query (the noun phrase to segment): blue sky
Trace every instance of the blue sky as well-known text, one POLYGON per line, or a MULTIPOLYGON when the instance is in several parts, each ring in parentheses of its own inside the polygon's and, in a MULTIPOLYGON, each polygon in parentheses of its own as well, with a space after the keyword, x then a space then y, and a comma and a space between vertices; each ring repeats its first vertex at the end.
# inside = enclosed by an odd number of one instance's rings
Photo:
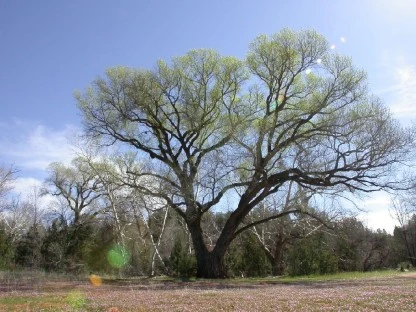
MULTIPOLYGON (((74 90, 83 89, 95 78, 103 73, 106 68, 118 65, 151 68, 158 59, 166 59, 183 54, 194 48, 213 48, 224 54, 244 58, 249 44, 257 35, 277 32, 284 27, 299 29, 312 28, 325 35, 338 52, 351 56, 355 64, 367 71, 371 91, 381 97, 399 119, 406 123, 416 118, 416 57, 415 49, 416 21, 413 15, 416 10, 416 0, 352 0, 348 1, 326 0, 275 1, 221 0, 200 1, 194 0, 149 1, 63 0, 0 0, 0 163, 7 164, 14 163, 20 170, 16 189, 22 192, 45 176, 45 168, 52 161, 69 161, 73 154, 68 141, 81 126, 73 94, 74 90)), ((388 199, 384 194, 376 194, 360 204, 371 212, 365 217, 371 227, 391 227, 392 223, 386 210, 388 199)))

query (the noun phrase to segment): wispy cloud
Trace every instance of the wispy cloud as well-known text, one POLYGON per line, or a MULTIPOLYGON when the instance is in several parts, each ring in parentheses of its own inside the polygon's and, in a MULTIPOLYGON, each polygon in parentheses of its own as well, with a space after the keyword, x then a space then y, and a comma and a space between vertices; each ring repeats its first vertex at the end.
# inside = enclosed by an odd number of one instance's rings
POLYGON ((391 107, 393 112, 400 117, 416 117, 416 67, 410 64, 406 64, 404 61, 401 65, 396 68, 396 72, 397 102, 392 103, 391 107))
POLYGON ((14 181, 13 186, 14 190, 13 188, 14 193, 20 194, 24 194, 26 195, 31 193, 33 189, 40 189, 42 186, 42 180, 31 177, 19 177, 14 181))
POLYGON ((386 51, 385 51, 382 58, 382 63, 384 80, 389 82, 389 84, 376 91, 378 92, 376 93, 385 98, 387 103, 396 117, 406 120, 416 118, 416 65, 411 62, 403 56, 398 56, 394 57, 386 51))
POLYGON ((44 171, 51 162, 61 161, 68 164, 75 154, 75 150, 70 143, 70 139, 76 136, 79 131, 75 126, 70 125, 66 125, 61 129, 57 130, 49 128, 41 124, 35 124, 19 120, 15 120, 9 123, 4 123, 0 125, 1 134, 0 135, 0 162, 5 163, 12 163, 22 171, 28 170, 33 171, 44 171))
MULTIPOLYGON (((18 169, 17 178, 13 184, 13 194, 25 198, 32 195, 35 189, 39 190, 47 173, 47 168, 51 162, 62 162, 68 164, 75 156, 75 149, 70 143, 79 133, 80 129, 72 125, 63 125, 62 129, 53 129, 38 123, 16 119, 9 122, 4 122, 0 123, 0 164, 8 166, 12 164, 18 169)), ((41 197, 40 201, 44 203, 50 202, 52 199, 48 197, 41 197)))

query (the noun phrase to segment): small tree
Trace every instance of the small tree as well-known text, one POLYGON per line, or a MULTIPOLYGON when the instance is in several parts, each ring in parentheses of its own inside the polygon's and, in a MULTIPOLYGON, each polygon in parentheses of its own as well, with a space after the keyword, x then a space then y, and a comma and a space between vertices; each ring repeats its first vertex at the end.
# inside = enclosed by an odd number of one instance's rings
POLYGON ((67 260, 70 260, 68 256, 66 251, 68 247, 68 226, 65 220, 61 217, 54 220, 50 226, 47 230, 44 237, 41 248, 42 260, 43 258, 42 265, 47 271, 64 271, 67 266, 67 260))
POLYGON ((15 256, 14 256, 16 264, 26 268, 33 269, 39 269, 42 261, 41 254, 41 249, 42 241, 44 234, 44 230, 42 226, 36 224, 31 226, 27 232, 20 238, 16 245, 15 256))
POLYGON ((242 273, 240 274, 245 277, 263 277, 269 275, 271 270, 271 266, 259 242, 253 234, 248 232, 240 236, 241 238, 239 246, 241 250, 241 257, 237 263, 238 271, 242 273))
POLYGON ((194 255, 188 253, 185 247, 184 248, 180 239, 176 238, 171 254, 170 261, 172 270, 174 275, 181 277, 189 277, 195 274, 195 259, 194 255))

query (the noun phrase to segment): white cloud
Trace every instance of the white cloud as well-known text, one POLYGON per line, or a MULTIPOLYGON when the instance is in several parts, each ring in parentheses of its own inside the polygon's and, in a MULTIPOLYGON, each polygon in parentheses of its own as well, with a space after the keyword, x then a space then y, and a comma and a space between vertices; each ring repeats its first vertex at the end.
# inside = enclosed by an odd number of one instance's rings
POLYGON ((390 197, 387 193, 383 192, 379 192, 375 193, 371 193, 374 195, 369 198, 365 199, 362 203, 365 209, 371 210, 379 208, 381 206, 385 207, 383 206, 389 205, 391 201, 390 197))
POLYGON ((14 193, 20 194, 24 196, 28 195, 32 192, 34 188, 36 188, 40 189, 42 185, 42 180, 31 177, 18 177, 13 183, 13 189, 14 193))
POLYGON ((408 120, 416 117, 416 65, 411 62, 403 56, 393 57, 389 51, 383 51, 382 55, 383 79, 388 81, 390 78, 390 84, 377 91, 378 94, 385 98, 388 104, 395 116, 403 120, 408 120))
MULTIPOLYGON (((19 119, 13 119, 9 121, 0 121, 0 165, 8 166, 12 165, 17 169, 16 178, 12 184, 13 188, 10 194, 10 198, 19 198, 20 201, 26 200, 33 201, 33 196, 35 191, 40 191, 43 182, 47 174, 47 168, 51 162, 62 162, 68 164, 76 155, 75 150, 69 142, 75 139, 80 131, 77 127, 70 125, 63 125, 61 129, 52 129, 41 124, 19 119)), ((42 207, 48 207, 50 203, 56 199, 49 195, 45 195, 37 198, 38 204, 42 207)))
POLYGON ((13 188, 10 194, 11 195, 10 200, 15 199, 20 204, 17 212, 20 217, 24 210, 20 211, 21 208, 25 207, 22 203, 28 203, 34 205, 36 205, 37 209, 38 216, 43 215, 54 212, 54 207, 56 207, 57 198, 50 194, 42 194, 42 189, 43 181, 39 179, 31 177, 18 177, 12 184, 13 188))
POLYGON ((0 139, 0 157, 3 163, 12 163, 22 171, 29 170, 40 171, 44 171, 51 162, 60 162, 69 163, 75 154, 75 151, 69 142, 69 139, 75 137, 79 131, 76 127, 69 125, 65 125, 63 129, 57 130, 51 129, 40 124, 35 125, 18 120, 16 120, 11 123, 0 125, 2 132, 0 139))
MULTIPOLYGON (((17 196, 22 200, 31 200, 35 190, 40 191, 43 182, 46 177, 47 172, 46 170, 50 163, 55 162, 62 162, 68 164, 75 156, 75 148, 70 144, 70 140, 75 138, 80 131, 76 127, 69 125, 65 125, 62 129, 56 130, 52 129, 40 124, 35 124, 16 119, 11 122, 0 124, 0 164, 8 165, 13 164, 18 170, 17 177, 13 184, 12 196, 17 196)), ((38 204, 42 207, 47 207, 56 199, 49 195, 38 197, 38 204)))
POLYGON ((382 208, 384 209, 380 209, 377 211, 373 211, 369 212, 366 214, 359 217, 364 223, 365 225, 373 230, 382 229, 386 230, 387 233, 393 234, 394 228, 397 223, 395 221, 390 214, 388 208, 382 208))
POLYGON ((357 202, 357 205, 364 210, 364 211, 359 214, 358 218, 363 221, 365 225, 374 230, 381 229, 385 229, 387 232, 392 234, 395 226, 396 222, 392 217, 389 210, 391 203, 391 198, 387 193, 383 192, 378 192, 376 193, 372 193, 370 197, 360 202, 357 202))
MULTIPOLYGON (((32 177, 19 177, 12 183, 13 189, 13 193, 23 199, 30 199, 35 193, 39 194, 42 188, 43 182, 42 180, 32 177)), ((38 197, 38 203, 40 206, 47 207, 49 203, 53 201, 54 197, 48 194, 38 197)))
POLYGON ((413 65, 404 63, 397 67, 396 70, 395 76, 397 84, 396 83, 397 91, 397 98, 395 102, 391 104, 392 112, 401 117, 416 117, 416 67, 413 65))

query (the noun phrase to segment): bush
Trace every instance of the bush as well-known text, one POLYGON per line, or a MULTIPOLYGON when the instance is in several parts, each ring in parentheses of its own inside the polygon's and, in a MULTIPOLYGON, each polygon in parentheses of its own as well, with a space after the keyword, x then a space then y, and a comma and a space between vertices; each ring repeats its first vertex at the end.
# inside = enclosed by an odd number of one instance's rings
POLYGON ((289 274, 293 276, 316 274, 326 274, 338 272, 338 260, 334 253, 331 251, 325 243, 325 238, 321 235, 301 240, 292 247, 289 253, 289 274))
POLYGON ((190 254, 184 249, 182 244, 180 240, 176 238, 171 254, 170 260, 170 264, 171 270, 174 276, 183 277, 188 277, 195 276, 196 272, 196 260, 194 256, 190 254))
POLYGON ((0 269, 4 269, 8 270, 9 269, 13 266, 14 262, 13 261, 15 248, 13 244, 12 237, 6 233, 6 232, 1 223, 0 224, 0 269))
POLYGON ((399 263, 398 267, 400 271, 405 272, 403 271, 408 271, 413 269, 413 267, 410 261, 406 261, 399 263))
POLYGON ((226 258, 226 266, 228 275, 232 277, 263 277, 269 275, 271 272, 271 267, 270 263, 266 257, 265 254, 257 240, 251 233, 246 233, 241 236, 239 240, 234 241, 228 251, 226 258))

